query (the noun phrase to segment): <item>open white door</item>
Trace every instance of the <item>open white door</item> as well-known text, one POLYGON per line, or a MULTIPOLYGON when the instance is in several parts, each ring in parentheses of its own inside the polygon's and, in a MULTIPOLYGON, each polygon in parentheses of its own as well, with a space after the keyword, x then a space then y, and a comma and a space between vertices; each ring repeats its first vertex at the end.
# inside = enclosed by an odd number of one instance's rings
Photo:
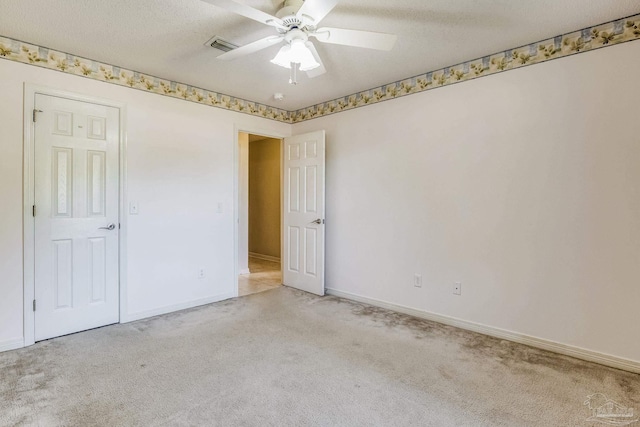
POLYGON ((117 108, 45 95, 37 94, 35 100, 35 205, 33 213, 35 217, 35 341, 119 322, 118 244, 119 232, 119 112, 117 108))
POLYGON ((325 130, 284 138, 284 169, 283 246, 283 284, 288 286, 319 295, 324 295, 324 259, 325 237, 324 223, 325 203, 325 130))

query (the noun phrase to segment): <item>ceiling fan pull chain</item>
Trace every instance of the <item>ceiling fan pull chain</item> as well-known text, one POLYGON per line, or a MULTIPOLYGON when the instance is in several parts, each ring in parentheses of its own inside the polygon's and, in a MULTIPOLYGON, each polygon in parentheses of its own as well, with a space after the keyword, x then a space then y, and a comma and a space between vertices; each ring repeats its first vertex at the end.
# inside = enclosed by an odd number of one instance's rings
POLYGON ((300 65, 299 63, 293 63, 293 62, 289 65, 291 65, 290 78, 289 83, 293 85, 297 85, 297 71, 300 65))

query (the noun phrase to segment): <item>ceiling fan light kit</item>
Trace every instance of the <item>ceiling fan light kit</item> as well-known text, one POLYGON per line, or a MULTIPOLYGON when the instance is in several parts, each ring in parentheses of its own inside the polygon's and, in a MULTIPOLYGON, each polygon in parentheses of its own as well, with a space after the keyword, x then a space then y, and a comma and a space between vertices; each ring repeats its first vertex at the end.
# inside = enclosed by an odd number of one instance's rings
POLYGON ((284 37, 287 44, 281 48, 276 56, 270 62, 280 66, 291 70, 291 74, 289 84, 297 84, 297 69, 307 72, 320 67, 320 63, 314 54, 315 50, 312 44, 308 41, 308 37, 306 33, 299 29, 292 29, 286 33, 284 37))
POLYGON ((396 35, 355 30, 332 28, 317 28, 317 24, 337 5, 338 0, 286 0, 283 6, 274 16, 233 0, 202 0, 208 3, 275 28, 279 35, 261 39, 218 56, 219 60, 233 60, 272 46, 281 42, 286 43, 270 62, 291 70, 290 84, 297 84, 297 70, 305 71, 310 78, 324 74, 326 70, 313 44, 308 40, 309 36, 315 37, 319 42, 388 51, 392 49, 397 37, 396 35))
POLYGON ((320 66, 306 44, 310 42, 305 42, 301 40, 294 40, 288 45, 283 46, 275 57, 270 62, 288 69, 292 68, 292 64, 299 64, 299 69, 303 71, 309 71, 320 66))
POLYGON ((320 67, 320 64, 315 58, 308 46, 309 42, 302 39, 293 39, 289 44, 282 47, 276 56, 270 62, 280 66, 291 70, 291 74, 289 82, 291 84, 297 84, 297 70, 306 71, 310 71, 319 67, 320 67))

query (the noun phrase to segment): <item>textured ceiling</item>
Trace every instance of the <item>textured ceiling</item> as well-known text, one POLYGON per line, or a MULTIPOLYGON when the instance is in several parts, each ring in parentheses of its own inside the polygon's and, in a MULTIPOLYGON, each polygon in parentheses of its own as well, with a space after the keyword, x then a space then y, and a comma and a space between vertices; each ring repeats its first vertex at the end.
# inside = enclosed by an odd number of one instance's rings
MULTIPOLYGON (((297 86, 288 85, 288 71, 269 62, 279 49, 278 45, 244 58, 229 62, 215 60, 221 52, 204 45, 215 34, 238 45, 243 45, 276 32, 271 28, 196 0, 0 0, 0 35, 9 37, 168 79, 289 110, 293 110, 443 67, 640 12, 639 0, 537 0, 533 1, 499 0, 340 0, 337 7, 321 22, 326 26, 394 33, 399 37, 393 51, 383 52, 314 42, 329 72, 310 80, 302 73, 297 86), (275 92, 282 92, 286 98, 279 102, 272 99, 275 92)), ((239 0, 244 3, 274 15, 284 0, 239 0)))

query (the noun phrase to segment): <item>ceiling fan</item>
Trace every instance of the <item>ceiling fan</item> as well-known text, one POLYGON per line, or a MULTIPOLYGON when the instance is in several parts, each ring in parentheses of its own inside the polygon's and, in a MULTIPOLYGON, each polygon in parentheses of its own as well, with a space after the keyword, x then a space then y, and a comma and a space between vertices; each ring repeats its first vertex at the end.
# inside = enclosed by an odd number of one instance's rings
POLYGON ((308 37, 315 37, 319 42, 381 50, 386 51, 391 50, 397 39, 397 35, 365 31, 326 27, 318 28, 318 24, 337 4, 339 0, 286 0, 283 5, 274 16, 249 6, 233 0, 202 0, 208 3, 275 28, 278 34, 264 38, 240 47, 218 56, 219 60, 233 60, 256 52, 282 42, 286 43, 270 62, 291 70, 290 84, 297 84, 297 70, 305 71, 310 78, 324 74, 326 70, 316 49, 308 37))

